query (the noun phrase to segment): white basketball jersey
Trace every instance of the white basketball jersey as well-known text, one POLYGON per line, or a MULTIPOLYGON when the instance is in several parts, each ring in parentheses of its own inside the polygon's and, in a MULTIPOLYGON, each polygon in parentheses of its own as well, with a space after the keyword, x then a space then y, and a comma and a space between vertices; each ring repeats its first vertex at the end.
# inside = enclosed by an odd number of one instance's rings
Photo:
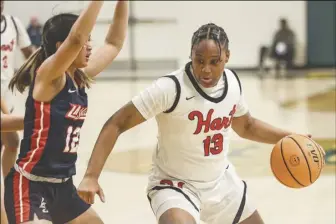
POLYGON ((17 18, 13 17, 15 25, 10 15, 4 15, 4 19, 1 22, 1 81, 9 80, 13 76, 14 70, 14 60, 16 47, 24 48, 30 46, 31 42, 27 33, 24 27, 21 22, 17 18))
MULTIPOLYGON (((225 170, 229 163, 227 157, 231 132, 231 123, 234 116, 241 116, 247 112, 247 106, 241 106, 242 95, 240 83, 238 78, 230 69, 225 69, 223 76, 216 87, 206 89, 199 86, 187 64, 185 69, 181 69, 170 74, 178 81, 179 85, 174 85, 175 91, 167 90, 168 94, 173 95, 176 107, 171 112, 151 113, 146 113, 146 109, 153 103, 146 103, 144 92, 132 100, 134 104, 147 120, 150 116, 147 114, 155 114, 158 126, 158 142, 157 149, 153 155, 153 159, 154 165, 158 167, 167 174, 176 178, 188 181, 208 182, 218 179, 225 170)), ((172 87, 172 81, 165 80, 172 87)), ((153 91, 149 89, 148 92, 153 91)), ((155 106, 155 99, 153 101, 155 106)))

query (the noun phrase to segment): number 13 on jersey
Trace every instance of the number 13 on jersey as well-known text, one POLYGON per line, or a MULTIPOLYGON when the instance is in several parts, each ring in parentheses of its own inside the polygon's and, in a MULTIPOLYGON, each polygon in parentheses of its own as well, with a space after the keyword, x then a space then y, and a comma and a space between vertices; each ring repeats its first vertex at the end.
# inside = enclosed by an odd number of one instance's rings
POLYGON ((207 136, 207 138, 203 140, 204 150, 204 156, 215 155, 220 154, 223 150, 223 144, 224 138, 223 140, 223 135, 219 133, 216 134, 212 136, 207 136))
POLYGON ((64 149, 63 152, 66 153, 77 153, 78 146, 80 137, 80 132, 81 128, 79 127, 76 128, 72 126, 69 126, 67 130, 66 144, 64 149))

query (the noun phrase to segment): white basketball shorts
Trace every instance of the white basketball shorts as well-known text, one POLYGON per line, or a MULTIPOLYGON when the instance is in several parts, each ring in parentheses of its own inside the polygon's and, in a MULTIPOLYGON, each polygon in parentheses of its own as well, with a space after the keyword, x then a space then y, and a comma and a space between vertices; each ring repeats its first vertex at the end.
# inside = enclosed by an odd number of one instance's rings
POLYGON ((179 208, 185 210, 194 217, 195 221, 199 224, 201 220, 209 224, 235 224, 240 222, 249 217, 256 209, 254 205, 249 201, 247 194, 247 184, 238 177, 232 164, 230 164, 227 168, 222 177, 215 181, 210 183, 198 183, 180 180, 167 175, 157 167, 154 167, 151 172, 147 189, 147 196, 157 221, 166 210, 173 208, 179 208))

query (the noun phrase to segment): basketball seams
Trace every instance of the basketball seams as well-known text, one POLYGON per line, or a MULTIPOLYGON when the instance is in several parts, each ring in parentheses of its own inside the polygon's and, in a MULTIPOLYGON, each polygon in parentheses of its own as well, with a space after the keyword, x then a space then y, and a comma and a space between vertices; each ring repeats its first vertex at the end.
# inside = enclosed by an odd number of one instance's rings
MULTIPOLYGON (((282 159, 289 173, 296 182, 303 187, 305 187, 305 185, 301 184, 294 176, 288 166, 285 159, 284 160, 283 150, 283 146, 282 148, 283 143, 283 139, 282 138, 280 145, 280 150, 282 159)), ((310 169, 309 172, 310 174, 310 169)), ((308 165, 308 162, 307 163, 308 165)))
POLYGON ((323 162, 322 160, 324 160, 324 156, 323 158, 322 153, 320 147, 318 147, 317 143, 311 139, 305 136, 302 137, 304 137, 311 141, 315 146, 320 156, 320 168, 319 173, 315 181, 314 182, 317 180, 321 173, 322 172, 323 162))
POLYGON ((273 164, 273 159, 272 159, 274 155, 273 156, 274 151, 272 151, 270 161, 271 169, 276 179, 281 183, 286 186, 286 184, 279 179, 281 178, 278 178, 274 169, 273 164))
POLYGON ((312 182, 312 178, 310 166, 308 162, 308 160, 301 146, 293 137, 289 136, 288 138, 292 139, 294 141, 301 151, 304 157, 308 168, 309 174, 310 183, 314 183, 312 182))

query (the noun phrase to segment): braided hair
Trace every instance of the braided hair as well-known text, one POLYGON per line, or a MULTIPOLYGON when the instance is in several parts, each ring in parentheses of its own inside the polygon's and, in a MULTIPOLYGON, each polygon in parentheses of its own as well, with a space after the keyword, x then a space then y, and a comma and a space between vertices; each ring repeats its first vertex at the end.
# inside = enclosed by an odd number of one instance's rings
POLYGON ((199 44, 202 40, 207 39, 211 39, 215 41, 218 44, 220 52, 220 58, 221 56, 221 46, 223 46, 225 50, 228 50, 229 46, 229 40, 227 35, 223 28, 213 23, 209 23, 202 26, 196 31, 194 33, 192 37, 191 50, 192 50, 195 45, 199 44))

